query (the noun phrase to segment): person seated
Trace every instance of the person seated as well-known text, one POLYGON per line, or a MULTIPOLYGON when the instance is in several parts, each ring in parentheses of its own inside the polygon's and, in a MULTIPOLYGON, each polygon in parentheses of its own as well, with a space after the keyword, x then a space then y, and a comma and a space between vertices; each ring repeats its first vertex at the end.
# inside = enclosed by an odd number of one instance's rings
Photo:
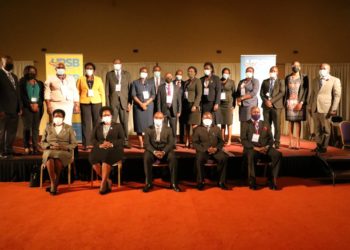
POLYGON ((65 113, 62 109, 57 109, 53 111, 53 122, 47 126, 47 127, 41 141, 41 147, 43 150, 43 163, 47 168, 50 177, 51 185, 45 190, 52 195, 56 195, 59 182, 59 178, 63 167, 67 166, 71 163, 73 158, 74 150, 77 146, 77 143, 74 130, 70 125, 64 123, 63 121, 65 117, 65 113))
POLYGON ((195 161, 197 173, 197 190, 203 190, 205 185, 204 182, 204 165, 209 159, 217 161, 217 168, 220 178, 217 186, 224 190, 228 190, 228 189, 225 183, 226 181, 226 172, 228 157, 223 151, 224 142, 223 140, 221 131, 219 127, 213 124, 213 115, 209 112, 204 112, 202 121, 203 125, 201 125, 195 128, 193 134, 193 146, 196 151, 196 157, 195 161))
POLYGON ((123 149, 125 137, 124 135, 124 131, 121 124, 113 122, 113 108, 106 106, 100 109, 100 116, 102 122, 97 125, 94 129, 91 140, 93 145, 93 148, 89 156, 89 160, 93 167, 96 173, 102 180, 99 192, 103 195, 109 193, 112 188, 112 182, 110 178, 111 167, 123 158, 124 153, 123 149))
POLYGON ((274 141, 269 123, 265 121, 260 120, 260 108, 254 105, 251 109, 251 119, 247 121, 242 124, 241 136, 241 141, 244 148, 243 152, 243 156, 248 164, 249 178, 249 183, 250 189, 255 190, 257 189, 255 171, 255 163, 258 159, 262 159, 266 156, 271 162, 271 174, 268 178, 268 185, 271 190, 277 190, 277 178, 280 167, 282 156, 281 152, 277 151, 273 146, 274 141))
POLYGON ((144 142, 145 148, 144 159, 144 168, 146 179, 146 184, 143 189, 143 192, 148 192, 153 188, 152 179, 152 166, 155 161, 163 162, 168 162, 170 170, 171 176, 171 183, 170 188, 179 193, 181 190, 178 185, 177 180, 177 161, 174 150, 175 139, 171 128, 164 124, 164 115, 160 112, 156 112, 154 115, 154 126, 151 126, 145 130, 145 137, 144 142))

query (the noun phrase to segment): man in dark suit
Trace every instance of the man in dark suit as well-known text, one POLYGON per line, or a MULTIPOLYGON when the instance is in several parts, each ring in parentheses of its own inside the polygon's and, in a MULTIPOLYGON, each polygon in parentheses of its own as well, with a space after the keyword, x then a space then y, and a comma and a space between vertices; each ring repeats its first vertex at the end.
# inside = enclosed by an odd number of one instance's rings
POLYGON ((181 191, 177 183, 177 161, 174 150, 174 139, 172 131, 164 122, 164 115, 160 112, 156 112, 154 115, 154 126, 151 126, 145 130, 144 147, 145 145, 144 162, 144 168, 146 179, 146 184, 144 188, 143 187, 143 192, 148 192, 153 188, 152 179, 152 166, 155 161, 164 161, 168 162, 170 170, 171 176, 171 184, 170 186, 174 191, 179 192, 181 191))
POLYGON ((150 82, 154 85, 156 95, 154 101, 154 114, 157 110, 157 96, 158 90, 161 85, 165 83, 165 79, 161 77, 161 67, 157 65, 156 64, 153 68, 153 77, 150 78, 149 81, 150 82))
POLYGON ((180 88, 172 82, 172 74, 168 72, 165 76, 165 84, 161 85, 158 90, 157 99, 157 110, 163 113, 165 117, 164 118, 166 125, 169 122, 171 128, 172 128, 174 139, 174 145, 176 142, 177 123, 177 119, 180 115, 181 111, 181 99, 180 88))
POLYGON ((13 67, 13 59, 9 56, 1 56, 0 83, 0 147, 0 159, 4 159, 8 157, 12 157, 13 153, 13 144, 16 137, 18 122, 19 115, 21 115, 22 105, 20 97, 20 91, 17 76, 12 73, 13 67))
POLYGON ((273 147, 273 138, 270 126, 268 122, 260 120, 260 111, 259 107, 255 106, 251 108, 251 119, 247 121, 242 124, 241 136, 241 141, 244 148, 243 153, 244 158, 248 165, 249 183, 250 189, 255 190, 257 189, 255 171, 255 161, 260 158, 268 157, 271 162, 271 174, 268 178, 268 182, 270 190, 277 190, 277 186, 276 181, 277 179, 282 157, 282 154, 273 147))
MULTIPOLYGON (((175 79, 173 82, 174 84, 180 88, 180 97, 182 101, 183 95, 183 91, 185 83, 185 82, 183 79, 183 70, 180 69, 176 71, 175 75, 175 79)), ((181 116, 182 112, 182 110, 180 110, 179 125, 179 143, 184 144, 184 135, 186 123, 184 121, 181 116)))
POLYGON ((193 146, 196 150, 196 157, 195 161, 197 172, 197 190, 204 190, 204 163, 210 159, 214 159, 217 163, 217 169, 220 176, 219 180, 218 185, 221 189, 226 190, 229 188, 225 185, 226 179, 226 172, 228 157, 223 151, 224 142, 222 136, 220 128, 213 124, 213 115, 209 112, 205 112, 203 115, 203 125, 198 126, 194 129, 193 138, 193 146))
POLYGON ((124 143, 124 147, 129 148, 128 141, 128 127, 129 113, 131 109, 132 100, 130 93, 131 85, 132 84, 130 73, 122 69, 121 59, 115 59, 113 63, 115 69, 107 73, 105 86, 106 88, 106 102, 107 106, 112 106, 114 113, 114 120, 117 121, 118 116, 124 131, 125 139, 124 143))
POLYGON ((262 84, 260 92, 260 96, 263 102, 262 104, 263 112, 263 116, 265 121, 269 122, 270 126, 273 124, 275 130, 274 133, 274 144, 276 149, 278 149, 280 145, 281 123, 281 115, 283 107, 284 107, 283 102, 283 98, 285 94, 285 86, 284 81, 278 78, 278 66, 274 66, 270 68, 270 78, 264 80, 262 84))

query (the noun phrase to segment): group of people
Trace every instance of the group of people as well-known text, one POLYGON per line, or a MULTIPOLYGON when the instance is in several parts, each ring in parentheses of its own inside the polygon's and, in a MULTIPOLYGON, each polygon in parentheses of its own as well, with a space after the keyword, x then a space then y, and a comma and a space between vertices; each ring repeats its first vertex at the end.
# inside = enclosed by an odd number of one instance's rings
POLYGON ((282 156, 278 150, 280 146, 281 122, 281 115, 284 108, 289 127, 290 137, 289 148, 300 149, 300 140, 301 122, 306 120, 306 113, 309 109, 314 120, 317 146, 314 150, 321 153, 326 152, 330 135, 330 117, 336 114, 341 96, 341 87, 340 80, 330 74, 330 64, 320 64, 319 76, 309 85, 308 77, 302 73, 299 61, 292 62, 292 72, 283 80, 279 78, 277 65, 270 68, 269 77, 260 84, 258 79, 254 78, 254 67, 246 67, 246 76, 236 85, 232 79, 230 69, 222 68, 221 77, 215 75, 213 63, 206 62, 203 67, 204 76, 197 78, 198 69, 191 65, 187 70, 188 80, 183 80, 183 70, 177 70, 174 78, 171 73, 167 73, 162 77, 160 65, 154 66, 152 79, 148 77, 147 67, 140 68, 139 79, 132 81, 129 73, 123 69, 121 59, 116 59, 113 63, 113 70, 107 73, 105 83, 95 74, 96 66, 90 62, 85 64, 85 74, 77 80, 66 74, 64 63, 57 63, 56 74, 49 77, 44 83, 37 79, 37 69, 32 65, 25 67, 23 77, 19 80, 13 72, 13 61, 10 56, 1 57, 0 82, 0 156, 2 160, 13 155, 12 145, 17 131, 18 117, 23 116, 23 140, 25 151, 34 154, 39 152, 39 125, 43 112, 45 102, 51 123, 47 126, 40 145, 44 151, 43 158, 49 172, 51 185, 48 190, 52 195, 57 193, 58 178, 62 168, 72 160, 73 149, 78 145, 71 125, 73 113, 80 113, 82 124, 82 142, 84 150, 91 150, 90 161, 95 171, 102 179, 100 191, 103 195, 111 190, 111 181, 109 177, 111 166, 123 157, 123 148, 129 148, 128 135, 129 111, 133 109, 134 129, 138 137, 140 148, 145 149, 144 164, 146 183, 143 191, 148 192, 152 187, 152 166, 154 161, 167 161, 171 172, 171 188, 180 191, 177 181, 177 163, 174 151, 177 139, 176 134, 178 121, 180 128, 179 142, 196 149, 197 188, 201 191, 204 187, 203 165, 209 159, 215 160, 220 174, 218 186, 225 190, 227 155, 223 150, 224 145, 231 145, 233 110, 238 105, 241 125, 241 142, 244 148, 245 161, 248 165, 250 189, 256 189, 254 165, 255 159, 266 155, 271 161, 272 170, 269 179, 270 189, 277 189, 276 180, 282 156), (258 105, 258 93, 262 101, 263 122, 261 118, 258 105), (271 130, 272 123, 275 130, 274 137, 271 130), (296 128, 296 138, 294 138, 294 128, 296 128), (225 137, 227 129, 227 142, 225 137))

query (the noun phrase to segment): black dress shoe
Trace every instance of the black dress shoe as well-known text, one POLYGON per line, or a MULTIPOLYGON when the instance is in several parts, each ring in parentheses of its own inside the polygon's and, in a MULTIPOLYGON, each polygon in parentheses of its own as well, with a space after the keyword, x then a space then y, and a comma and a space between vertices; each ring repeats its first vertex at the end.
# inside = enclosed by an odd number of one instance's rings
POLYGON ((176 192, 181 192, 181 191, 180 187, 176 184, 171 184, 170 187, 172 189, 176 192))
POLYGON ((46 187, 45 191, 48 192, 52 191, 51 190, 51 187, 49 186, 47 187, 46 187))
POLYGON ((218 187, 222 189, 223 190, 229 190, 229 188, 224 184, 226 183, 220 183, 219 181, 218 186, 218 187))
POLYGON ((318 148, 318 151, 316 152, 321 153, 326 153, 327 151, 327 149, 325 148, 318 148))
POLYGON ((257 190, 256 180, 254 179, 250 179, 249 182, 249 189, 253 190, 257 190))
POLYGON ((313 152, 318 152, 319 148, 320 147, 317 147, 312 150, 310 151, 313 152))
POLYGON ((142 191, 146 193, 147 192, 148 192, 153 188, 153 184, 146 184, 143 189, 142 191))
POLYGON ((201 183, 198 183, 196 187, 199 191, 203 191, 205 185, 202 181, 201 183))

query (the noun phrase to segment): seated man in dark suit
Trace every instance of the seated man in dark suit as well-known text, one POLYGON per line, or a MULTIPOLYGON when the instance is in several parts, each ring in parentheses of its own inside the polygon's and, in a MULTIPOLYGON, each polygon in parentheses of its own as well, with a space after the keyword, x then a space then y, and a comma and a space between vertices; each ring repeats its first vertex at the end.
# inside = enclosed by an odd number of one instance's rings
POLYGON ((278 174, 281 162, 282 154, 273 147, 273 138, 270 126, 268 122, 260 120, 260 111, 259 107, 255 106, 251 108, 251 119, 247 121, 242 124, 241 137, 241 141, 244 147, 243 154, 248 165, 249 181, 250 189, 255 190, 257 189, 255 173, 255 161, 260 158, 267 157, 271 160, 271 174, 268 178, 268 182, 270 190, 277 190, 277 186, 276 181, 278 174))
POLYGON ((174 143, 175 143, 173 134, 172 129, 167 126, 164 122, 164 115, 160 112, 156 112, 154 115, 154 126, 151 126, 145 130, 144 144, 145 148, 144 159, 144 167, 146 178, 146 184, 144 188, 143 187, 143 192, 147 192, 153 188, 152 179, 152 166, 155 160, 168 162, 171 174, 171 184, 170 186, 174 191, 179 192, 181 191, 177 183, 177 160, 175 156, 174 147, 174 143))
POLYGON ((195 128, 193 135, 193 146, 196 150, 196 157, 195 161, 197 172, 197 190, 204 190, 204 163, 210 159, 214 159, 217 163, 217 169, 220 176, 219 180, 218 185, 221 189, 226 190, 229 188, 225 185, 226 179, 226 170, 228 157, 222 150, 224 143, 222 138, 222 134, 220 128, 213 124, 213 118, 211 112, 205 112, 203 115, 203 124, 195 128))

